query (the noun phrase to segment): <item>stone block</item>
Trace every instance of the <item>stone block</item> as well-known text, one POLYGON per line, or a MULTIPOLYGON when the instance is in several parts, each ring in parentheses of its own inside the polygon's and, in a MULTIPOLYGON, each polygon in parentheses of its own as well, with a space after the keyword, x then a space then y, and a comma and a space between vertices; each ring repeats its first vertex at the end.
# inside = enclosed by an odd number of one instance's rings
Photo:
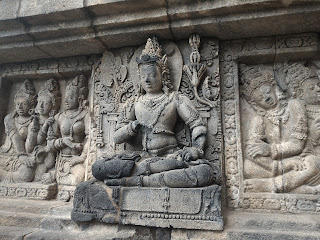
POLYGON ((61 188, 61 185, 58 192, 57 199, 60 201, 67 202, 71 200, 72 198, 73 200, 74 192, 76 187, 74 186, 62 186, 61 188))
POLYGON ((126 13, 108 16, 98 17, 93 20, 93 26, 96 30, 100 31, 107 30, 111 30, 117 28, 124 28, 131 26, 135 26, 135 27, 139 26, 143 27, 143 25, 147 25, 156 24, 161 23, 159 24, 169 23, 169 21, 165 7, 159 9, 150 9, 150 10, 137 13, 133 12, 134 13, 126 13))
POLYGON ((98 35, 102 42, 109 48, 115 48, 120 47, 125 45, 128 46, 133 46, 140 45, 144 43, 146 38, 156 35, 160 39, 164 40, 168 40, 172 39, 172 35, 170 31, 170 26, 166 23, 162 24, 150 24, 139 26, 134 26, 123 28, 108 29, 99 32, 98 35))
POLYGON ((38 183, 34 182, 28 183, 5 183, 1 182, 0 185, 0 196, 3 197, 16 197, 21 198, 42 199, 49 199, 47 200, 54 198, 56 194, 56 188, 57 188, 56 184, 43 185, 43 184, 38 183))
POLYGON ((317 51, 319 46, 319 34, 315 33, 308 33, 306 34, 302 34, 288 35, 278 36, 276 39, 276 57, 275 62, 287 61, 293 61, 302 60, 315 57, 317 55, 317 51))
MULTIPOLYGON (((241 10, 241 8, 237 8, 234 13, 237 12, 236 16, 232 14, 211 14, 211 16, 202 16, 206 13, 199 14, 199 17, 191 20, 187 17, 179 19, 175 19, 174 14, 169 14, 171 21, 172 31, 176 39, 180 39, 187 38, 191 31, 196 32, 202 36, 215 36, 221 40, 268 36, 304 32, 309 32, 319 28, 315 23, 320 21, 320 17, 317 11, 319 11, 319 6, 317 2, 314 6, 310 5, 306 5, 302 8, 295 7, 270 9, 265 7, 259 10, 260 14, 250 14, 246 11, 241 10), (300 19, 308 19, 302 23, 300 19), (306 10, 308 13, 306 16, 306 10), (274 24, 270 24, 271 21, 274 24)), ((257 11, 257 8, 252 8, 252 11, 257 11)))
POLYGON ((159 1, 145 0, 128 1, 122 0, 85 0, 85 1, 84 5, 90 9, 96 16, 100 16, 113 15, 125 13, 142 12, 146 10, 154 10, 166 6, 166 1, 162 0, 159 1))
POLYGON ((16 62, 23 62, 38 59, 43 59, 50 58, 52 57, 48 54, 42 51, 38 48, 34 46, 34 43, 29 41, 29 42, 7 44, 3 45, 0 46, 0 65, 1 63, 16 62))
POLYGON ((24 31, 25 29, 25 27, 23 23, 17 19, 9 19, 11 20, 6 20, 0 21, 0 31, 9 31, 14 33, 11 35, 14 35, 16 30, 20 31, 24 31))
POLYGON ((38 25, 54 24, 71 21, 82 20, 88 18, 88 15, 85 9, 83 9, 83 2, 75 0, 68 1, 60 0, 49 1, 49 0, 38 2, 40 1, 34 0, 30 1, 26 0, 21 0, 21 6, 18 13, 18 17, 23 19, 23 21, 27 23, 28 27, 38 25))
POLYGON ((122 201, 121 210, 126 211, 151 212, 167 213, 176 214, 180 213, 183 214, 195 214, 199 213, 201 209, 202 201, 203 189, 190 189, 186 188, 186 189, 181 188, 177 189, 162 188, 158 189, 150 188, 124 188, 122 191, 122 201), (168 200, 165 200, 167 196, 168 200))
POLYGON ((91 27, 91 20, 89 19, 85 19, 83 20, 76 21, 72 21, 61 23, 56 23, 43 26, 43 25, 38 26, 40 25, 33 26, 29 28, 28 33, 34 37, 35 39, 40 40, 66 38, 73 36, 85 35, 86 34, 91 34, 95 31, 91 27))
POLYGON ((0 45, 1 45, 23 42, 29 42, 33 40, 33 38, 27 34, 24 28, 20 28, 20 29, 11 30, 7 30, 1 31, 2 38, 0 38, 0 45))
MULTIPOLYGON (((64 1, 66 0, 52 0, 54 1, 48 0, 41 1, 33 0, 21 0, 21 5, 19 11, 19 17, 23 17, 40 15, 66 11, 76 9, 83 8, 83 3, 82 1, 74 0, 64 1)), ((18 1, 14 1, 12 2, 16 2, 18 1)))
POLYGON ((35 231, 37 230, 33 228, 19 227, 13 226, 15 227, 9 226, 0 226, 0 239, 5 240, 23 240, 25 236, 35 231))
POLYGON ((103 222, 118 222, 125 225, 130 224, 150 227, 196 229, 223 230, 223 220, 221 214, 220 191, 220 187, 216 185, 202 188, 152 188, 122 187, 117 192, 117 188, 108 188, 101 183, 97 184, 93 182, 87 182, 80 185, 83 186, 76 188, 74 206, 72 213, 72 220, 81 222, 93 220, 97 220, 103 222), (82 198, 84 193, 91 196, 84 203, 82 198), (109 206, 116 206, 120 203, 119 209, 111 208, 109 206), (120 215, 120 219, 114 219, 114 215, 120 215), (104 202, 100 196, 104 196, 104 202), (97 188, 95 191, 93 187, 97 188), (89 205, 82 205, 86 203, 89 205))
POLYGON ((91 56, 80 56, 64 58, 56 59, 57 60, 52 59, 33 61, 25 63, 17 63, 5 64, 1 66, 0 72, 1 76, 9 81, 14 79, 18 80, 22 80, 26 78, 30 78, 40 80, 45 80, 52 77, 54 78, 61 79, 65 77, 73 77, 75 73, 81 74, 82 73, 91 73, 92 66, 97 60, 97 55, 91 56))
POLYGON ((99 41, 95 39, 95 34, 87 34, 85 35, 77 36, 53 40, 48 40, 36 42, 35 44, 37 48, 47 53, 53 57, 61 57, 81 55, 87 55, 92 53, 95 54, 100 54, 106 49, 99 41))
POLYGON ((3 0, 1 1, 0 2, 0 21, 11 19, 13 19, 17 18, 17 14, 19 7, 19 0, 3 0))

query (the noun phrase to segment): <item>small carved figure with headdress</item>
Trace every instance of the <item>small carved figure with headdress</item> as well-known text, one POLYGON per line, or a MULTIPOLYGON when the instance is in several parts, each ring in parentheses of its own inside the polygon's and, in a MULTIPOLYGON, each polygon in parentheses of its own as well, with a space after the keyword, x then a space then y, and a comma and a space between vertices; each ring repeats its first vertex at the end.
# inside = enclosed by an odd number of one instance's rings
POLYGON ((35 150, 36 160, 37 165, 35 172, 35 177, 34 181, 41 181, 43 174, 54 168, 55 164, 56 154, 55 152, 51 151, 46 147, 47 143, 47 139, 53 138, 53 132, 52 125, 54 121, 54 116, 59 112, 61 100, 61 94, 59 89, 59 85, 57 81, 53 79, 49 79, 43 86, 38 94, 37 105, 35 109, 36 117, 38 118, 39 130, 36 134, 35 150))
POLYGON ((285 64, 283 69, 285 74, 285 83, 287 84, 287 88, 291 96, 299 99, 304 102, 307 114, 308 122, 308 132, 307 141, 303 153, 305 155, 312 155, 316 156, 313 168, 314 172, 310 176, 309 178, 301 188, 304 193, 320 193, 320 188, 318 187, 320 183, 319 179, 320 153, 320 80, 313 68, 306 67, 306 66, 300 63, 294 63, 292 64, 285 64))
POLYGON ((0 149, 1 153, 0 181, 19 182, 31 182, 34 178, 34 172, 35 158, 31 154, 33 150, 32 143, 36 142, 35 134, 38 130, 36 120, 34 117, 34 109, 36 101, 36 93, 33 85, 29 80, 25 80, 14 98, 14 103, 15 107, 14 112, 6 116, 4 120, 6 136, 6 140, 4 144, 0 149))
POLYGON ((314 172, 316 159, 313 155, 301 156, 304 149, 307 137, 307 118, 305 109, 303 104, 300 100, 294 99, 286 100, 281 93, 271 72, 266 70, 261 70, 246 66, 242 66, 241 72, 242 92, 244 97, 256 112, 256 114, 251 120, 246 147, 246 157, 244 161, 245 187, 246 191, 261 192, 289 192, 295 190, 307 181, 314 172))
POLYGON ((53 140, 48 140, 47 148, 48 147, 50 151, 55 151, 59 152, 56 163, 55 170, 43 175, 43 182, 47 183, 56 180, 59 185, 76 185, 84 180, 84 162, 87 156, 87 141, 89 117, 87 107, 86 108, 88 94, 87 79, 84 75, 79 75, 72 80, 68 85, 66 89, 64 102, 66 110, 56 115, 53 126, 54 138, 53 140))

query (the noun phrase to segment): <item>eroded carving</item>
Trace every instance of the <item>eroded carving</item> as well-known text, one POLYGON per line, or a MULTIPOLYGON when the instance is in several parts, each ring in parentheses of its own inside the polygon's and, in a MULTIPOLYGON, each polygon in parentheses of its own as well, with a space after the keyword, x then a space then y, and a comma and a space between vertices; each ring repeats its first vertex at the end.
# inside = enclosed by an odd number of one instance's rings
MULTIPOLYGON (((166 65, 166 56, 162 56, 161 48, 156 40, 149 39, 145 49, 138 60, 139 66, 139 72, 141 79, 142 92, 139 97, 129 102, 124 108, 119 118, 117 129, 114 136, 117 144, 128 141, 140 131, 142 134, 142 147, 145 153, 141 162, 137 165, 132 177, 123 175, 118 177, 129 177, 126 179, 122 178, 119 184, 158 187, 162 186, 175 187, 192 187, 209 185, 212 181, 212 170, 210 166, 205 164, 205 160, 197 160, 202 157, 206 131, 204 124, 199 114, 192 104, 189 99, 172 90, 168 69, 166 65), (192 131, 192 146, 177 151, 177 141, 173 132, 176 120, 178 116, 182 118, 192 131)), ((100 163, 97 168, 93 167, 93 175, 100 180, 104 180, 108 184, 112 185, 117 184, 117 179, 107 179, 108 173, 103 177, 101 172, 96 169, 101 169, 100 163)), ((110 161, 104 161, 106 165, 110 161)))
POLYGON ((25 80, 14 98, 15 109, 14 112, 6 116, 4 122, 5 126, 6 138, 4 145, 1 148, 1 162, 0 177, 1 181, 14 182, 31 182, 34 178, 35 156, 31 154, 35 143, 37 139, 37 133, 38 129, 37 118, 34 117, 34 109, 36 101, 36 93, 33 85, 29 80, 25 80))
POLYGON ((292 192, 307 191, 303 185, 316 185, 320 164, 320 160, 314 150, 314 145, 318 138, 317 122, 311 119, 311 114, 313 106, 318 104, 318 77, 307 68, 300 64, 294 64, 284 67, 285 79, 291 98, 286 98, 277 85, 272 72, 265 70, 258 70, 251 67, 243 67, 241 70, 242 92, 244 96, 254 110, 254 115, 251 120, 250 127, 245 145, 244 162, 245 191, 260 192, 292 192), (308 115, 304 105, 308 108, 308 115))
POLYGON ((83 181, 84 180, 85 172, 84 164, 88 151, 88 137, 87 139, 89 128, 88 126, 89 122, 89 118, 87 106, 88 101, 87 100, 88 93, 87 82, 87 78, 83 75, 79 75, 72 80, 67 87, 64 100, 65 106, 65 111, 60 113, 55 116, 55 120, 53 125, 54 139, 48 141, 47 147, 52 151, 58 152, 58 156, 56 162, 56 166, 54 170, 45 175, 43 181, 47 183, 55 181, 60 185, 70 185, 74 186, 83 181))
POLYGON ((38 128, 39 130, 37 134, 36 140, 33 147, 35 149, 36 159, 37 165, 36 165, 34 181, 41 181, 44 173, 46 173, 54 168, 56 161, 56 153, 47 148, 47 140, 51 140, 54 138, 54 134, 52 126, 54 122, 54 116, 58 113, 60 109, 61 97, 59 86, 56 80, 50 78, 45 84, 38 94, 37 105, 35 111, 38 115, 34 115, 39 119, 37 121, 39 125, 38 128))
MULTIPOLYGON (((222 225, 220 201, 220 187, 212 184, 214 178, 221 176, 219 151, 221 150, 221 137, 219 96, 219 73, 216 61, 214 66, 208 63, 211 75, 205 78, 207 66, 200 62, 201 57, 199 51, 200 38, 196 35, 191 37, 190 43, 193 50, 191 56, 196 55, 190 64, 186 64, 185 83, 192 86, 192 94, 196 96, 197 107, 186 95, 179 93, 182 73, 182 56, 178 47, 172 43, 166 43, 163 55, 161 46, 155 38, 148 40, 143 50, 141 46, 135 53, 130 61, 122 61, 118 54, 107 52, 103 55, 108 61, 102 60, 95 74, 95 96, 100 109, 96 108, 96 112, 100 117, 97 126, 107 132, 101 151, 105 151, 101 158, 92 165, 92 175, 100 181, 92 180, 79 184, 75 192, 74 207, 72 214, 72 218, 77 221, 98 220, 104 222, 119 222, 125 224, 133 224, 150 225, 150 218, 156 222, 154 226, 165 227, 169 224, 179 224, 180 219, 194 219, 198 225, 193 228, 216 229, 221 229, 222 225), (125 98, 121 97, 124 88, 128 94, 130 89, 135 90, 132 94, 125 98), (185 196, 190 196, 190 202, 184 206, 180 200, 185 196), (107 74, 111 71, 119 74, 110 74, 111 80, 106 81, 102 74, 107 74), (210 146, 205 145, 207 134, 210 141, 210 146), (209 135, 207 129, 209 124, 213 124, 209 135), (128 73, 125 64, 130 62, 130 68, 128 73), (113 69, 105 73, 105 67, 113 69), (117 102, 118 106, 113 105, 111 101, 117 102), (134 221, 138 216, 140 223, 134 221), (195 197, 191 197, 194 193, 198 193, 195 197), (128 100, 123 105, 123 99, 128 100), (205 223, 202 227, 200 221, 205 223), (172 75, 169 70, 174 70, 172 75), (112 98, 107 98, 106 94, 112 98), (159 199, 154 197, 159 195, 159 199), (156 213, 157 208, 160 213, 156 213), (112 140, 108 139, 113 136, 112 140)), ((216 52, 212 57, 206 56, 209 62, 217 57, 216 52)))

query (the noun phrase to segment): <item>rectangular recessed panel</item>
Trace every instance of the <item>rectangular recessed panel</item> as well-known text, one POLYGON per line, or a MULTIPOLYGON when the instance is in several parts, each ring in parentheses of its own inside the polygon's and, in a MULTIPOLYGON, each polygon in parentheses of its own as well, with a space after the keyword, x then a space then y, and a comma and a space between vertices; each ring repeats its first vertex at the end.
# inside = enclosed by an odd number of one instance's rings
POLYGON ((177 188, 173 189, 163 188, 123 188, 122 193, 122 201, 121 210, 131 211, 154 212, 182 213, 191 214, 195 214, 199 212, 201 207, 202 201, 202 189, 185 189, 177 188))

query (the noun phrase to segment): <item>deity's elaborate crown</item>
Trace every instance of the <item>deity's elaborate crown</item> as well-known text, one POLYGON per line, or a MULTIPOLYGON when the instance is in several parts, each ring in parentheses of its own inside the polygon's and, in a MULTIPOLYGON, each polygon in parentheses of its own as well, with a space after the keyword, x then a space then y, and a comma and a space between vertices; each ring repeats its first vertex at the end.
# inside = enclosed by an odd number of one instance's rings
POLYGON ((61 95, 58 82, 54 79, 50 79, 48 80, 47 80, 45 84, 44 84, 39 92, 38 96, 48 96, 50 97, 53 104, 53 109, 57 112, 60 107, 61 95))
POLYGON ((139 58, 138 56, 136 59, 136 60, 139 66, 141 64, 146 64, 155 63, 159 64, 159 61, 162 61, 162 48, 158 41, 156 37, 151 38, 153 39, 149 38, 148 39, 144 49, 143 48, 142 53, 139 58))
POLYGON ((45 95, 49 95, 51 97, 56 97, 60 96, 59 86, 58 82, 54 79, 50 79, 48 80, 47 80, 45 84, 44 84, 40 90, 38 95, 40 96, 45 95))
POLYGON ((20 87, 18 92, 16 93, 15 98, 15 99, 20 97, 28 99, 31 105, 31 107, 35 107, 34 106, 36 102, 36 94, 35 89, 32 83, 32 82, 27 79, 26 79, 20 87))
POLYGON ((256 89, 262 85, 268 83, 266 84, 274 85, 275 81, 272 72, 267 70, 259 70, 255 68, 249 66, 241 65, 240 73, 240 77, 241 77, 240 81, 243 86, 242 89, 242 93, 243 93, 245 97, 250 99, 252 94, 256 89))
POLYGON ((302 64, 296 63, 292 63, 294 64, 286 64, 284 68, 285 79, 285 83, 290 87, 291 87, 293 91, 297 90, 307 79, 314 78, 318 78, 316 73, 314 72, 310 69, 302 64))
POLYGON ((82 74, 77 76, 68 84, 67 89, 68 90, 70 90, 78 92, 80 96, 81 96, 85 99, 86 99, 88 95, 87 78, 85 75, 82 74))

